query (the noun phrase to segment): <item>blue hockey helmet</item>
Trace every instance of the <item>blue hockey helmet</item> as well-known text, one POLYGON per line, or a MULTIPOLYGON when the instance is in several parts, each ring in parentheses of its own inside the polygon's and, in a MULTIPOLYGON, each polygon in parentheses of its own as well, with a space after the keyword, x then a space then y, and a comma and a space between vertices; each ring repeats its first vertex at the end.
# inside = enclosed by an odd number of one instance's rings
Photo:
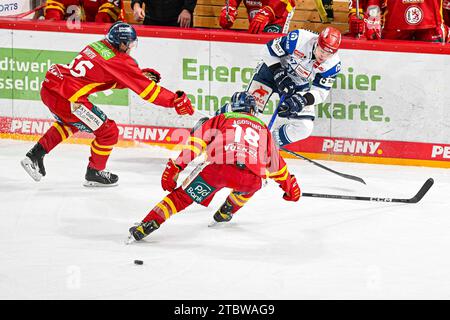
POLYGON ((124 44, 127 48, 127 50, 132 48, 136 44, 137 40, 137 35, 135 29, 129 24, 122 22, 115 22, 110 28, 106 36, 106 40, 117 49, 119 49, 121 44, 124 44))
POLYGON ((258 109, 254 97, 248 92, 243 91, 245 92, 237 92, 232 95, 230 103, 231 111, 234 112, 245 112, 253 114, 257 114, 258 113, 258 109))

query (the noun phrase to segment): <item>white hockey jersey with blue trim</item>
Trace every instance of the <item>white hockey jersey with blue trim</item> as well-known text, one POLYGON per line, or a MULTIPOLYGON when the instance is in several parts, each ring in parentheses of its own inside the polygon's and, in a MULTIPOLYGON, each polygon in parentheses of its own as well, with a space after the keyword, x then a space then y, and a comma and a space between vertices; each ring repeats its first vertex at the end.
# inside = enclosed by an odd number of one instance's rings
POLYGON ((274 39, 267 43, 266 55, 261 59, 269 66, 279 62, 288 72, 290 76, 303 92, 307 91, 314 95, 314 104, 322 103, 326 99, 338 73, 341 71, 341 61, 337 53, 336 53, 327 60, 321 63, 315 60, 314 51, 317 41, 319 35, 310 31, 299 29, 291 32, 285 36, 274 39))

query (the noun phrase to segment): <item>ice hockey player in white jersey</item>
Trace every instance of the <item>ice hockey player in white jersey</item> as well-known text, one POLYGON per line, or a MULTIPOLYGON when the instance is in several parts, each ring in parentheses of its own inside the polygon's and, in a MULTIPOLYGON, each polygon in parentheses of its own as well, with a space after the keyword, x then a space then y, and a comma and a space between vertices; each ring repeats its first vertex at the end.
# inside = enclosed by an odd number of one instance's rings
POLYGON ((285 36, 267 42, 265 53, 247 89, 256 99, 260 113, 262 112, 272 94, 276 92, 280 97, 284 95, 284 101, 278 108, 278 117, 290 119, 287 122, 274 128, 273 133, 276 142, 281 146, 310 137, 312 132, 315 115, 314 105, 324 102, 328 95, 341 68, 341 62, 337 52, 341 42, 341 32, 334 27, 327 27, 320 34, 300 29, 292 31, 285 36))

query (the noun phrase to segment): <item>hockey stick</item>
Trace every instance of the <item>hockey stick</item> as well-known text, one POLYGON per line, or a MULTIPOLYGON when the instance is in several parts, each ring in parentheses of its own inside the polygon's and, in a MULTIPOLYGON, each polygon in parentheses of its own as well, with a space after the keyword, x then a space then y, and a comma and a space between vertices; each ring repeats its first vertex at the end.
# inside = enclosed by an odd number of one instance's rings
POLYGON ((283 103, 285 99, 285 95, 282 95, 276 108, 270 120, 268 127, 269 131, 270 131, 277 117, 279 108, 282 103, 283 103))
POLYGON ((366 184, 364 180, 362 178, 355 176, 339 172, 325 166, 308 158, 301 155, 300 154, 282 147, 280 147, 280 149, 298 158, 300 158, 309 162, 323 169, 333 173, 342 177, 348 179, 360 182, 361 183, 366 184))
POLYGON ((226 0, 226 20, 229 21, 230 21, 229 12, 229 0, 226 0))
POLYGON ((414 197, 408 199, 390 198, 371 197, 363 196, 358 196, 336 195, 327 194, 311 193, 302 193, 302 197, 326 198, 332 199, 355 200, 365 201, 382 202, 386 202, 409 203, 418 203, 424 196, 432 186, 434 182, 433 178, 428 178, 414 197))
MULTIPOLYGON (((309 162, 321 168, 345 178, 356 181, 366 184, 364 180, 362 178, 355 176, 338 172, 312 160, 297 153, 282 147, 280 147, 280 149, 298 158, 300 158, 309 162)), ((268 126, 269 130, 271 130, 271 128, 278 114, 279 107, 285 99, 285 95, 282 95, 268 126)))

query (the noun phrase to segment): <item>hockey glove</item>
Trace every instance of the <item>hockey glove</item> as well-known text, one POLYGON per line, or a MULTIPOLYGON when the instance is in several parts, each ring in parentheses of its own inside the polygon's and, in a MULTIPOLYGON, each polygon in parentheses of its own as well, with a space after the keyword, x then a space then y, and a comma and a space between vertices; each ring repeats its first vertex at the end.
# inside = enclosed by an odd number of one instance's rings
POLYGON ((254 34, 258 34, 263 32, 265 27, 270 23, 268 22, 275 20, 275 15, 273 9, 269 6, 265 6, 259 10, 251 21, 249 27, 248 32, 254 34))
POLYGON ((223 7, 220 14, 219 21, 220 26, 224 29, 230 29, 233 25, 234 21, 235 21, 237 16, 237 12, 236 8, 228 6, 228 19, 227 16, 227 6, 223 7))
POLYGON ((159 83, 160 79, 161 81, 161 77, 160 73, 153 69, 149 68, 144 68, 146 69, 142 69, 143 74, 149 79, 155 82, 155 83, 159 83))
POLYGON ((294 175, 289 175, 287 179, 281 183, 280 184, 280 188, 282 188, 285 193, 284 192, 283 198, 287 201, 291 201, 295 202, 299 200, 301 195, 301 191, 296 179, 294 175))
POLYGON ((188 114, 191 115, 195 112, 189 99, 183 91, 176 91, 176 96, 177 96, 174 100, 174 107, 176 111, 179 115, 184 115, 188 114))
POLYGON ((170 158, 169 160, 164 171, 161 179, 161 183, 163 190, 165 190, 171 192, 176 188, 178 176, 182 169, 180 166, 176 165, 174 161, 170 158))
POLYGON ((364 34, 365 30, 365 23, 363 19, 359 18, 358 18, 356 14, 351 14, 353 15, 349 16, 349 29, 351 33, 352 34, 356 36, 357 35, 364 34))
POLYGON ((281 104, 278 111, 278 116, 282 118, 298 118, 299 114, 302 110, 304 106, 306 106, 307 102, 306 98, 304 98, 302 94, 298 93, 286 98, 285 99, 281 104))
POLYGON ((287 70, 281 67, 274 72, 274 80, 277 86, 279 91, 287 96, 292 96, 295 92, 295 84, 293 80, 289 77, 287 70))
POLYGON ((365 34, 367 39, 370 40, 377 40, 381 39, 381 21, 380 10, 379 6, 368 6, 367 11, 366 18, 364 19, 365 23, 365 34))

